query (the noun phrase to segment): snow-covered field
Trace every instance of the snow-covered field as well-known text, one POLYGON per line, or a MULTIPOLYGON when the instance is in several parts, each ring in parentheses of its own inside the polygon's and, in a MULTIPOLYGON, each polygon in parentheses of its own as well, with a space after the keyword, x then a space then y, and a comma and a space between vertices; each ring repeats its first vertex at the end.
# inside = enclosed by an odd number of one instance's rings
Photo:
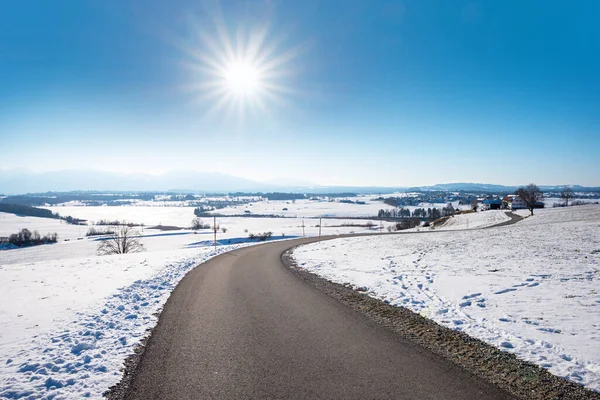
POLYGON ((164 232, 146 229, 141 239, 147 251, 136 254, 105 256, 97 256, 98 238, 84 238, 87 227, 72 226, 55 220, 0 213, 0 236, 6 236, 23 228, 37 230, 42 234, 58 232, 60 243, 0 251, 0 398, 57 399, 99 398, 106 389, 120 380, 123 361, 139 341, 156 322, 156 312, 160 310, 174 287, 189 270, 216 254, 247 245, 243 243, 226 245, 244 240, 223 239, 216 252, 211 245, 213 235, 207 231, 196 234, 189 231, 164 232))
POLYGON ((71 225, 57 219, 20 217, 13 214, 0 212, 0 237, 7 237, 11 234, 19 232, 18 230, 26 228, 32 231, 38 230, 41 235, 56 232, 61 239, 75 239, 84 235, 88 227, 71 225))
POLYGON ((380 209, 392 209, 393 207, 385 204, 380 201, 371 201, 372 196, 356 196, 345 200, 364 202, 364 204, 345 203, 338 201, 342 199, 333 199, 332 201, 322 200, 270 201, 266 200, 238 206, 222 208, 214 212, 226 215, 232 215, 243 214, 247 211, 253 214, 271 214, 289 217, 372 217, 377 215, 380 209))
POLYGON ((458 230, 480 228, 495 225, 510 220, 510 217, 507 216, 505 210, 490 210, 486 211, 466 214, 461 214, 452 216, 441 226, 435 228, 435 230, 458 230))
MULTIPOLYGON (((295 250, 294 255, 300 266, 338 283, 349 283, 366 291, 372 296, 396 305, 407 307, 442 324, 462 331, 546 368, 556 374, 600 392, 600 205, 564 208, 536 210, 534 215, 514 225, 483 230, 470 230, 338 239, 304 246, 295 250)), ((487 213, 467 214, 476 218, 487 213)))
MULTIPOLYGON (((147 226, 161 225, 170 225, 182 227, 189 227, 194 216, 192 207, 160 207, 146 206, 94 207, 64 206, 47 208, 64 216, 69 215, 77 218, 86 219, 89 223, 98 221, 102 219, 126 221, 137 223, 143 223, 147 226)), ((239 237, 247 237, 249 233, 271 232, 275 235, 297 236, 303 234, 302 226, 304 222, 304 236, 315 236, 319 234, 319 218, 283 218, 217 217, 217 225, 227 228, 227 233, 219 232, 219 238, 224 239, 239 237)), ((366 219, 324 219, 322 222, 323 226, 321 230, 323 235, 328 234, 363 233, 371 231, 362 227, 340 225, 363 225, 369 222, 379 227, 379 221, 366 219)), ((210 217, 203 217, 202 219, 205 223, 212 224, 214 220, 210 217)), ((390 222, 383 222, 383 230, 393 224, 390 222)), ((239 210, 228 214, 244 214, 239 210)), ((349 214, 348 217, 356 217, 358 214, 349 214)), ((360 206, 354 205, 355 208, 360 206)))
MULTIPOLYGON (((97 398, 112 385, 120 380, 123 361, 139 341, 156 322, 155 313, 160 309, 179 280, 193 267, 215 255, 212 245, 213 235, 211 229, 194 232, 189 230, 161 231, 147 228, 155 224, 189 226, 193 216, 193 209, 181 207, 56 207, 60 213, 94 221, 105 219, 144 223, 146 228, 139 229, 146 251, 142 253, 116 256, 97 256, 98 237, 84 237, 89 227, 70 225, 57 220, 0 213, 0 236, 7 236, 24 228, 44 234, 57 232, 60 240, 55 244, 0 251, 0 398, 55 399, 97 398)), ((274 237, 289 238, 302 235, 315 236, 319 234, 319 218, 237 218, 219 218, 216 223, 228 231, 219 230, 217 253, 248 245, 248 233, 273 232, 274 237)), ((374 230, 358 226, 340 226, 346 224, 366 224, 368 220, 336 220, 322 220, 321 234, 373 232, 374 230)), ((205 218, 205 223, 212 223, 212 219, 205 218)))
MULTIPOLYGON (((244 204, 217 209, 211 212, 218 215, 273 215, 296 219, 307 218, 332 217, 339 218, 347 217, 354 218, 368 218, 377 216, 380 209, 389 210, 395 208, 377 200, 372 200, 375 196, 355 196, 357 197, 313 200, 308 199, 296 200, 269 200, 261 199, 244 204), (351 203, 342 202, 343 200, 355 202, 351 203), (365 204, 356 204, 360 202, 365 204)), ((83 206, 79 203, 73 202, 46 208, 63 216, 70 215, 77 218, 86 219, 90 222, 113 218, 124 219, 131 222, 144 223, 148 225, 164 225, 189 226, 190 222, 193 217, 193 207, 184 207, 185 202, 136 201, 134 204, 125 206, 83 206)), ((448 203, 423 203, 418 206, 405 206, 412 211, 420 207, 441 209, 448 203)), ((469 209, 469 205, 459 206, 458 201, 452 202, 454 208, 469 209)))
MULTIPOLYGON (((85 233, 89 227, 69 225, 58 220, 17 216, 0 212, 0 236, 7 236, 23 228, 38 230, 41 235, 57 231, 60 243, 0 251, 0 398, 43 398, 66 399, 86 397, 98 398, 110 386, 120 379, 123 360, 156 321, 155 313, 160 309, 179 280, 197 264, 215 255, 211 230, 202 230, 196 233, 188 230, 162 231, 146 228, 153 225, 189 226, 194 216, 191 207, 128 206, 116 207, 65 206, 51 208, 53 212, 93 221, 104 219, 144 223, 140 238, 147 251, 137 254, 110 256, 97 256, 98 237, 86 238, 85 233)), ((217 225, 226 228, 226 232, 219 231, 217 253, 247 245, 248 234, 270 231, 278 237, 315 236, 319 234, 319 219, 301 216, 336 215, 354 216, 370 215, 387 206, 380 202, 364 205, 311 201, 281 202, 260 202, 262 208, 252 209, 253 214, 271 214, 270 208, 286 207, 296 218, 245 218, 237 217, 217 218, 217 225)), ((322 235, 379 232, 380 222, 366 219, 322 219, 322 235), (373 228, 352 225, 364 225, 370 222, 373 228)), ((456 216, 438 230, 473 228, 495 224, 509 218, 502 212, 488 211, 467 216, 456 216)), ((475 231, 418 235, 403 235, 407 244, 413 239, 417 248, 428 250, 445 237, 452 243, 459 241, 460 235, 465 235, 464 245, 470 248, 475 231), (423 241, 426 237, 437 240, 432 242, 423 241)), ((361 253, 355 260, 371 259, 370 254, 386 250, 386 242, 393 237, 359 239, 371 244, 351 250, 361 253)), ((542 214, 522 222, 548 221, 552 213, 542 214)), ((435 289, 413 271, 414 279, 420 279, 429 293, 435 289)), ((405 250, 402 244, 394 244, 402 262, 405 250)), ((406 290, 406 297, 419 300, 418 293, 406 290)), ((578 207, 561 212, 573 212, 571 219, 579 215, 578 207)), ((381 279, 381 268, 375 268, 373 278, 381 279)), ((459 317, 466 307, 458 307, 456 312, 459 317)), ((498 273, 493 273, 489 280, 497 281, 498 273)), ((498 235, 492 228, 485 235, 498 235)), ((387 287, 368 284, 370 289, 387 287)), ((383 231, 392 223, 382 223, 383 231)), ((314 257, 327 256, 318 251, 314 257)), ((438 278, 431 272, 432 283, 438 278)), ((212 218, 204 218, 205 222, 211 224, 212 218)), ((479 259, 478 254, 467 261, 479 259)), ((356 279, 362 275, 357 268, 356 279)), ((487 301, 492 304, 493 294, 487 301)))
MULTIPOLYGON (((344 203, 335 198, 331 201, 323 200, 270 201, 261 201, 248 204, 223 208, 213 212, 224 215, 238 215, 243 214, 247 211, 253 214, 263 215, 267 214, 280 215, 288 217, 368 217, 377 216, 380 209, 389 210, 396 208, 379 201, 372 200, 375 196, 358 196, 345 199, 346 200, 363 202, 366 204, 344 203)), ((412 211, 413 210, 420 207, 441 209, 447 205, 447 203, 423 203, 418 206, 404 206, 412 211)), ((457 201, 452 203, 455 208, 469 208, 469 206, 459 206, 457 201)), ((385 195, 386 198, 391 195, 385 195)))

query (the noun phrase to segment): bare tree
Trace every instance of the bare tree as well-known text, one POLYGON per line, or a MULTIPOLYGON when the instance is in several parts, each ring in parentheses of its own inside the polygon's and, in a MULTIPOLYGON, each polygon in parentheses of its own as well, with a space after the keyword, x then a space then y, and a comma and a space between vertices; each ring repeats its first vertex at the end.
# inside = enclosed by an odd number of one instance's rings
POLYGON ((192 221, 191 228, 192 230, 207 229, 211 227, 209 224, 205 224, 202 220, 202 219, 195 217, 192 221))
POLYGON ((472 200, 471 204, 471 208, 473 211, 477 211, 478 207, 478 201, 476 198, 472 200))
POLYGON ((536 204, 544 199, 542 191, 535 184, 531 183, 525 187, 519 188, 515 193, 525 204, 533 216, 533 210, 536 206, 536 204))
POLYGON ((145 250, 145 249, 139 238, 139 232, 128 226, 125 225, 118 228, 111 237, 102 241, 98 247, 98 252, 100 255, 123 254, 141 252, 145 250))
POLYGON ((561 199, 565 200, 565 205, 568 206, 569 202, 569 200, 573 198, 574 196, 574 194, 572 188, 569 186, 565 186, 562 191, 560 195, 561 199))

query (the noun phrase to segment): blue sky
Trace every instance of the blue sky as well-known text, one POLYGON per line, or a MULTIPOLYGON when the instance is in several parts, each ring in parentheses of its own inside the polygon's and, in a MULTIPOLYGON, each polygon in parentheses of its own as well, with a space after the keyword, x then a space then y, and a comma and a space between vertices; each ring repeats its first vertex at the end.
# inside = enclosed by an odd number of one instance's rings
POLYGON ((73 168, 94 168, 127 172, 161 172, 184 169, 217 171, 263 181, 282 177, 324 184, 357 185, 421 185, 446 182, 469 181, 505 184, 579 184, 600 186, 600 2, 528 1, 260 1, 30 1, 0 2, 0 169, 25 167, 40 171, 73 168), (277 63, 263 75, 261 92, 233 101, 220 96, 223 80, 213 66, 222 64, 227 44, 238 51, 248 47, 257 32, 265 32, 261 63, 277 63))

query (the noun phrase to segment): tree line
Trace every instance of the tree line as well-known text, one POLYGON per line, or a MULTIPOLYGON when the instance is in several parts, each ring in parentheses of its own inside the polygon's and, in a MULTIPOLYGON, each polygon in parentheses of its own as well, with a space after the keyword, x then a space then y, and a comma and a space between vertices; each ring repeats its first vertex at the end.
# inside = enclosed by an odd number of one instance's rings
POLYGON ((411 211, 409 208, 399 207, 392 209, 380 209, 378 213, 379 218, 399 219, 404 218, 414 218, 434 220, 446 216, 453 215, 457 211, 451 203, 447 203, 449 204, 441 209, 437 208, 417 208, 411 211))
POLYGON ((10 213, 15 215, 37 217, 44 218, 59 219, 64 221, 70 224, 81 224, 85 222, 85 220, 74 218, 70 216, 63 217, 56 213, 51 212, 50 210, 39 208, 22 205, 14 204, 0 203, 0 212, 10 213))
POLYGON ((40 235, 38 231, 31 231, 27 229, 21 229, 18 233, 12 234, 8 237, 7 242, 15 246, 22 247, 46 244, 56 243, 58 239, 57 233, 52 233, 42 236, 40 235))

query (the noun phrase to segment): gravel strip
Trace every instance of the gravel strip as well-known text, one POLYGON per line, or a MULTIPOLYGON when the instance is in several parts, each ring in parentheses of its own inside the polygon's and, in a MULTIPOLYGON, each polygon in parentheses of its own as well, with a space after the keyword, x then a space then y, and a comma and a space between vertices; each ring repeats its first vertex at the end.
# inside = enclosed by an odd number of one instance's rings
MULTIPOLYGON (((135 348, 133 353, 126 358, 122 369, 123 375, 120 381, 103 393, 103 397, 110 400, 122 400, 126 399, 126 395, 138 365, 143 355, 146 348, 146 345, 150 338, 154 329, 154 328, 148 330, 147 334, 135 348)), ((160 312, 155 316, 160 317, 160 312)))
POLYGON ((499 387, 521 399, 544 400, 578 400, 589 399, 600 400, 600 394, 587 389, 577 384, 556 376, 536 365, 520 360, 514 355, 500 350, 466 334, 440 325, 405 308, 392 306, 382 301, 370 297, 366 294, 355 290, 350 285, 342 285, 328 281, 297 266, 291 255, 293 248, 282 254, 282 262, 302 280, 352 308, 404 338, 408 339, 464 368, 468 371, 499 387))

